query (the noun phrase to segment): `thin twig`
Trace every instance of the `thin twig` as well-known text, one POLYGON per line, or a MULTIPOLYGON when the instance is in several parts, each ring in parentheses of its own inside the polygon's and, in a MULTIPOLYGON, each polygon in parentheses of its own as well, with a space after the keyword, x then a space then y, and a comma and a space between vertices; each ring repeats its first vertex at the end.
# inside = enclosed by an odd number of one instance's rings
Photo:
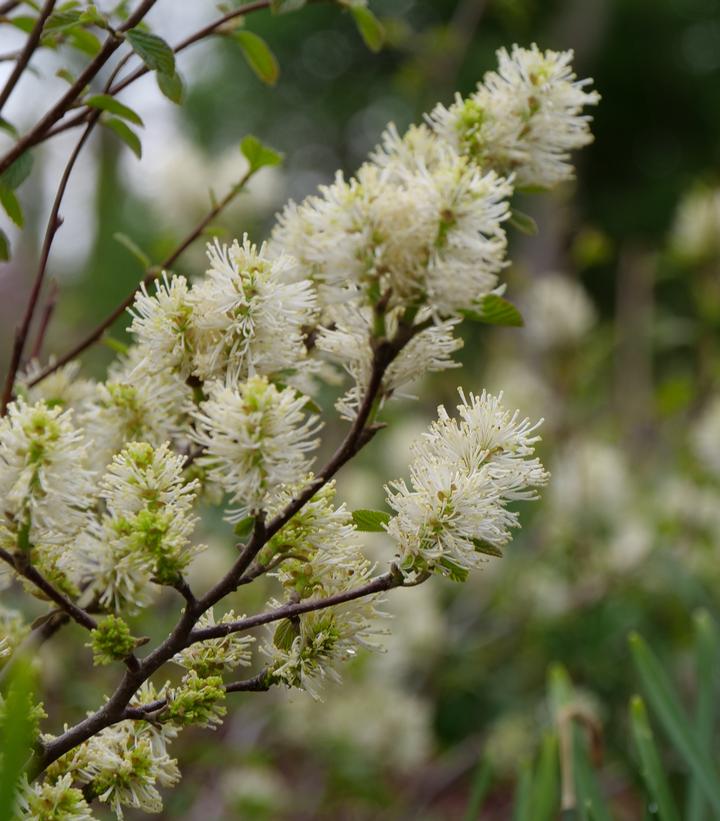
POLYGON ((16 572, 31 582, 71 618, 87 630, 94 630, 97 626, 97 622, 83 609, 77 605, 56 588, 31 564, 25 554, 13 554, 0 547, 0 558, 14 568, 16 572))
POLYGON ((22 323, 15 336, 11 360, 5 383, 0 410, 0 416, 4 415, 12 398, 15 381, 46 272, 50 251, 54 237, 62 223, 59 213, 63 198, 73 169, 82 148, 89 137, 101 113, 99 109, 91 117, 83 133, 72 152, 63 172, 49 217, 41 251, 40 260, 22 323))
POLYGON ((46 0, 44 5, 34 25, 11 73, 5 85, 0 93, 0 111, 1 111, 14 89, 18 81, 25 70, 40 41, 45 22, 52 12, 57 0, 46 0))
POLYGON ((52 280, 50 291, 42 314, 38 331, 34 345, 30 354, 30 360, 35 360, 40 356, 50 322, 56 307, 59 295, 59 287, 56 280, 52 280))
MULTIPOLYGON (((41 141, 53 125, 64 116, 73 104, 106 63, 110 57, 124 41, 114 33, 110 33, 95 57, 77 77, 75 81, 64 94, 27 133, 16 142, 0 160, 0 173, 4 172, 13 162, 29 148, 41 141)), ((125 32, 138 24, 158 0, 143 0, 122 26, 118 29, 118 33, 125 32)), ((86 118, 88 122, 93 118, 94 112, 89 112, 86 118)))
POLYGON ((150 285, 162 271, 171 267, 181 255, 202 233, 209 224, 226 208, 241 191, 254 172, 249 170, 224 198, 216 204, 184 238, 181 242, 161 263, 150 268, 143 279, 111 313, 78 343, 70 350, 50 363, 28 382, 29 387, 36 385, 52 373, 74 359, 100 339, 108 328, 125 313, 132 303, 139 288, 150 285))

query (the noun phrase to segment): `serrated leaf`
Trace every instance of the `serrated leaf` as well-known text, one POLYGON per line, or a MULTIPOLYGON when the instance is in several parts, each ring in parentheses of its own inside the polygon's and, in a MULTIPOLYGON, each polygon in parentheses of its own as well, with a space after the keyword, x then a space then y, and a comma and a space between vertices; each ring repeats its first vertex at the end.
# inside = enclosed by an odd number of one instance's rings
POLYGON ((125 36, 135 51, 149 69, 170 75, 175 74, 175 56, 172 49, 164 39, 140 28, 133 28, 126 32, 125 36))
POLYGON ((71 45, 79 51, 89 56, 96 56, 102 47, 102 44, 97 36, 91 32, 83 28, 79 27, 71 30, 68 34, 68 40, 71 45))
POLYGON ((118 232, 113 234, 113 238, 127 249, 140 263, 145 269, 150 268, 151 264, 151 260, 139 246, 128 236, 122 233, 118 232))
POLYGON ((251 534, 255 524, 255 517, 251 516, 247 516, 235 524, 234 529, 235 535, 239 538, 245 538, 251 534))
POLYGON ((9 189, 14 191, 26 180, 31 173, 34 161, 34 157, 30 151, 24 151, 0 176, 0 184, 9 189))
POLYGON ((139 159, 142 155, 142 145, 139 137, 124 121, 113 117, 102 119, 103 124, 112 129, 120 139, 128 145, 139 159))
POLYGON ((290 650, 294 641, 299 634, 299 626, 297 622, 290 619, 284 619, 278 624, 273 637, 273 643, 278 649, 285 650, 290 650))
POLYGON ((352 518, 357 530, 364 532, 384 532, 384 525, 391 519, 390 514, 386 512, 367 509, 360 509, 352 512, 352 518))
POLYGON ((512 208, 509 223, 518 230, 527 235, 533 236, 538 233, 538 227, 536 221, 529 215, 517 209, 512 208))
POLYGON ((0 261, 8 261, 10 258, 10 254, 11 250, 9 240, 7 236, 4 231, 0 228, 0 261))
POLYGON ((374 52, 380 51, 385 41, 385 32, 383 26, 371 10, 363 6, 352 6, 350 10, 355 22, 357 28, 363 40, 369 49, 374 52))
POLYGON ((284 14, 299 10, 306 5, 307 0, 271 0, 270 6, 272 14, 284 14))
POLYGON ((253 32, 242 30, 232 32, 232 37, 238 42, 242 49, 246 61, 257 76, 266 84, 275 85, 279 76, 279 66, 277 60, 265 41, 259 36, 253 32))
POLYGON ((22 227, 24 222, 22 210, 20 203, 12 190, 4 185, 0 185, 0 203, 9 217, 18 227, 22 227))
POLYGON ((476 551, 494 557, 502 558, 503 556, 501 549, 484 540, 473 537, 472 541, 476 551))
POLYGON ((180 105, 184 97, 184 84, 181 75, 176 71, 172 74, 168 74, 158 71, 156 74, 156 80, 159 88, 163 95, 176 104, 180 105))
POLYGON ((265 166, 273 166, 282 162, 283 155, 271 148, 265 145, 257 138, 252 135, 248 135, 242 139, 240 147, 241 151, 247 160, 250 166, 250 170, 254 172, 265 166))
POLYGON ((139 115, 133 110, 108 94, 98 94, 89 98, 84 101, 86 105, 98 109, 109 112, 140 126, 144 125, 143 121, 139 115))
POLYGON ((518 310, 512 303, 496 294, 488 294, 479 301, 473 310, 464 310, 460 312, 463 317, 472 321, 495 325, 518 327, 523 326, 524 322, 522 316, 518 310))

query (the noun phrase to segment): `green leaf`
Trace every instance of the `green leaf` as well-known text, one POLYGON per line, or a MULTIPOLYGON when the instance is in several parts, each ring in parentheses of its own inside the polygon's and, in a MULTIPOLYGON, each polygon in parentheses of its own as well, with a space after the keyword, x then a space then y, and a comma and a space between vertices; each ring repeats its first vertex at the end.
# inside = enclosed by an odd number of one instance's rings
POLYGON ((657 806, 657 813, 661 821, 680 821, 680 817, 673 801, 671 792, 667 782, 649 723, 644 702, 639 696, 633 696, 630 705, 630 718, 633 737, 640 759, 642 776, 651 800, 657 806))
POLYGON ((509 223, 518 230, 527 235, 533 236, 538 233, 538 227, 536 222, 532 217, 521 211, 513 208, 510 215, 509 223))
POLYGON ((15 138, 19 136, 17 129, 7 120, 0 116, 0 129, 6 132, 15 138))
MULTIPOLYGON (((709 756, 711 752, 716 716, 715 684, 718 672, 718 637, 715 623, 706 611, 700 611, 694 614, 695 630, 695 649, 697 688, 697 696, 695 712, 695 732, 703 752, 709 756)), ((702 821, 707 817, 706 804, 700 783, 692 774, 688 791, 686 821, 702 821)))
POLYGON ((17 198, 12 190, 4 185, 0 185, 0 203, 11 220, 19 227, 23 227, 24 220, 21 206, 17 198))
POLYGON ((129 349, 128 345, 106 333, 100 338, 100 343, 117 354, 123 356, 127 354, 129 349))
POLYGON ((51 14, 44 25, 43 32, 58 32, 77 25, 80 21, 81 15, 81 11, 77 9, 55 11, 51 14))
POLYGON ((504 554, 500 548, 484 540, 473 537, 472 541, 476 551, 493 557, 502 558, 504 554))
POLYGON ((350 10, 353 16, 357 28, 367 46, 371 51, 376 52, 380 51, 384 43, 385 37, 385 32, 383 26, 371 10, 364 6, 351 6, 350 10))
POLYGON ((240 44, 245 58, 251 68, 262 81, 270 85, 275 85, 279 76, 279 65, 274 55, 264 40, 255 33, 244 30, 232 32, 232 37, 240 44))
POLYGON ((275 166, 282 162, 283 156, 282 154, 263 144, 259 139, 252 135, 248 135, 241 141, 240 148, 242 153, 248 161, 250 167, 250 171, 254 172, 265 166, 275 166))
POLYGON ((239 538, 247 538, 253 530, 255 523, 255 517, 251 516, 247 516, 235 524, 234 529, 235 535, 239 538))
POLYGON ((283 650, 289 650, 300 632, 297 620, 289 619, 283 619, 278 625, 274 633, 273 642, 276 647, 283 650))
POLYGON ((14 811, 15 799, 18 782, 30 755, 33 737, 32 702, 34 690, 34 676, 30 662, 25 659, 19 659, 14 668, 5 703, 4 718, 0 739, 0 748, 3 754, 0 769, 0 818, 7 819, 15 817, 14 811))
POLYGON ((480 817, 485 798, 491 785, 492 777, 492 772, 490 764, 488 760, 483 757, 479 762, 472 780, 469 798, 463 821, 477 821, 480 817))
POLYGON ((543 739, 540 755, 532 785, 530 799, 530 805, 533 809, 532 821, 554 821, 559 800, 558 765, 558 740, 554 734, 548 733, 543 739))
POLYGON ((464 310, 460 312, 463 317, 472 321, 495 325, 518 327, 523 326, 523 319, 519 311, 512 303, 496 294, 486 294, 475 306, 473 310, 464 310))
POLYGON ((10 259, 11 251, 9 240, 7 236, 4 231, 0 228, 0 261, 7 261, 10 259))
POLYGON ((270 6, 272 14, 283 14, 299 10, 306 5, 307 0, 271 0, 270 6))
POLYGON ((387 523, 391 518, 389 513, 382 511, 378 511, 367 509, 360 509, 352 512, 352 518, 357 530, 364 532, 386 532, 382 525, 387 523))
POLYGON ((145 270, 151 267, 151 261, 147 254, 128 236, 123 233, 117 232, 113 234, 113 238, 127 249, 140 263, 145 270))
POLYGON ((694 733, 689 720, 685 713, 663 668, 644 640, 636 632, 630 635, 630 646, 634 662, 649 701, 666 733, 689 766, 692 774, 697 780, 716 813, 720 814, 720 779, 710 756, 704 753, 694 733))
POLYGON ((114 114, 139 126, 143 126, 144 124, 141 118, 136 112, 113 97, 107 94, 98 94, 89 98, 84 101, 88 106, 114 114))
POLYGON ((156 80, 159 88, 163 95, 176 104, 180 105, 184 98, 184 84, 181 76, 176 70, 173 74, 168 74, 158 71, 156 74, 156 80))
POLYGON ((590 821, 613 821, 603 796, 594 771, 587 753, 584 733, 580 727, 573 726, 573 765, 579 808, 579 816, 590 821))
POLYGON ((69 85, 73 85, 76 79, 72 72, 70 72, 67 68, 61 67, 55 72, 56 76, 66 81, 69 85))
POLYGON ((462 583, 466 581, 469 575, 469 571, 466 569, 458 565, 446 557, 442 557, 439 561, 439 565, 447 571, 449 578, 453 581, 462 583))
POLYGON ((90 56, 95 56, 101 50, 102 45, 98 37, 91 32, 83 28, 74 28, 68 34, 68 39, 71 45, 79 51, 90 56))
POLYGON ((19 15, 9 19, 9 22, 15 27, 24 32, 29 34, 34 29, 37 17, 26 15, 19 15))
POLYGON ((27 178, 30 174, 34 163, 34 157, 30 151, 26 149, 0 176, 0 184, 13 191, 17 189, 27 178))
POLYGON ((122 120, 113 117, 102 120, 103 124, 112 129, 122 141, 126 143, 136 155, 140 159, 142 155, 142 147, 140 139, 136 133, 122 120))
POLYGON ((514 799, 513 813, 512 817, 513 821, 533 821, 532 808, 531 804, 532 772, 530 761, 526 761, 521 767, 519 777, 515 788, 514 799))
POLYGON ((175 56, 172 49, 164 39, 140 28, 134 28, 127 31, 125 35, 132 47, 148 68, 172 76, 175 72, 175 56))

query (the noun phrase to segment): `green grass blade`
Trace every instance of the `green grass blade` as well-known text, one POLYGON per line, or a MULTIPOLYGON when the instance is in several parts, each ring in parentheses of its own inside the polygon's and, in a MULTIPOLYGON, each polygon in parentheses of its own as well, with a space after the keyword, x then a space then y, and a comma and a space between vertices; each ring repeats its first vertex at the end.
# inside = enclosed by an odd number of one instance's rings
POLYGON ((492 773, 490 765, 486 758, 481 758, 477 766, 473 779, 467 808, 464 817, 464 821, 478 821, 484 801, 492 782, 492 773))
MULTIPOLYGON (((715 623, 706 611, 697 611, 694 616, 695 626, 695 650, 697 685, 697 699, 695 713, 695 733, 702 750, 706 755, 710 755, 716 718, 715 703, 715 683, 717 679, 718 637, 715 623)), ((706 803, 701 785, 694 775, 690 779, 686 812, 687 821, 703 821, 706 817, 706 803)))
POLYGON ((532 780, 532 763, 529 760, 522 765, 515 791, 514 800, 513 821, 533 821, 531 800, 532 780))
POLYGON ((532 809, 532 821, 554 821, 559 803, 558 745, 558 738, 553 734, 547 734, 543 740, 539 758, 532 785, 530 802, 532 809))
POLYGON ((593 768, 587 755, 584 733, 580 728, 576 727, 574 733, 573 756, 575 781, 581 818, 585 818, 589 821, 613 821, 610 812, 604 799, 593 768))
POLYGON ((8 689, 5 702, 4 719, 0 733, 2 756, 0 764, 0 819, 9 819, 14 817, 15 800, 18 782, 30 756, 32 744, 33 725, 30 713, 33 705, 33 686, 34 678, 32 669, 27 661, 18 658, 8 689))
POLYGON ((650 799, 657 805, 657 812, 661 821, 680 821, 680 817, 673 800, 669 785, 665 776, 649 722, 644 702, 639 696, 634 696, 630 704, 630 717, 632 733, 639 756, 642 770, 642 774, 650 799))
POLYGON ((637 634, 633 634, 629 637, 633 658, 648 699, 666 733, 687 763, 693 776, 701 787, 716 813, 720 814, 720 780, 709 756, 705 755, 695 735, 694 730, 680 703, 666 674, 659 662, 644 640, 637 634))

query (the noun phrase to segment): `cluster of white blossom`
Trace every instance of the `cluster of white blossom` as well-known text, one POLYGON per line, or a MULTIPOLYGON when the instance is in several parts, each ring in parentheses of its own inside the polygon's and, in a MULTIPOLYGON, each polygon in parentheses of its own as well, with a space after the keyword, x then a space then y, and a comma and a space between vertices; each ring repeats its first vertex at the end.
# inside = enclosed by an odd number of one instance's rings
MULTIPOLYGON (((374 418, 385 401, 426 373, 453 367, 452 354, 463 345, 454 330, 468 311, 477 316, 485 298, 499 299, 498 275, 507 264, 505 226, 515 185, 553 185, 571 175, 567 152, 591 140, 582 106, 598 100, 570 70, 571 53, 541 52, 536 47, 499 52, 499 73, 489 73, 476 92, 401 135, 391 125, 371 157, 350 180, 342 176, 300 204, 286 206, 267 245, 211 243, 207 274, 191 283, 184 276, 163 274, 151 292, 141 286, 132 305, 131 344, 100 383, 79 379, 74 362, 30 388, 40 365, 29 367, 0 426, 0 542, 8 570, 40 597, 30 567, 78 608, 87 608, 94 663, 139 665, 136 640, 122 617, 148 605, 162 586, 177 588, 194 607, 185 574, 202 547, 193 541, 200 493, 224 507, 239 536, 254 533, 244 548, 257 548, 234 586, 266 573, 282 591, 268 601, 269 608, 300 605, 306 609, 272 623, 260 649, 265 661, 259 682, 304 689, 318 698, 322 680, 338 678, 337 664, 378 643, 381 585, 367 595, 352 595, 375 580, 375 566, 364 554, 358 524, 344 504, 335 505, 335 484, 310 473, 321 424, 310 396, 320 380, 333 381, 339 364, 353 380, 335 406, 353 424, 346 448, 354 453, 377 428, 374 418), (334 606, 314 607, 316 600, 340 598, 334 606), (282 521, 265 537, 265 524, 282 521)), ((507 505, 534 496, 548 476, 534 453, 537 426, 502 407, 499 396, 462 396, 457 420, 440 408, 438 420, 414 447, 410 483, 394 482, 387 491, 394 514, 385 527, 398 546, 387 586, 409 585, 438 572, 460 579, 508 542, 519 515, 507 505)), ((225 713, 225 673, 252 664, 253 639, 232 624, 243 620, 230 610, 217 620, 208 600, 197 611, 196 629, 229 631, 169 652, 185 671, 179 684, 157 690, 145 682, 129 706, 150 710, 153 718, 121 721, 104 728, 50 765, 43 782, 24 790, 20 810, 27 818, 88 819, 90 798, 107 803, 121 819, 124 806, 157 813, 162 805, 158 788, 174 785, 180 775, 166 745, 186 725, 216 727, 225 713)), ((17 646, 27 628, 7 615, 0 634, 0 656, 17 646)))

